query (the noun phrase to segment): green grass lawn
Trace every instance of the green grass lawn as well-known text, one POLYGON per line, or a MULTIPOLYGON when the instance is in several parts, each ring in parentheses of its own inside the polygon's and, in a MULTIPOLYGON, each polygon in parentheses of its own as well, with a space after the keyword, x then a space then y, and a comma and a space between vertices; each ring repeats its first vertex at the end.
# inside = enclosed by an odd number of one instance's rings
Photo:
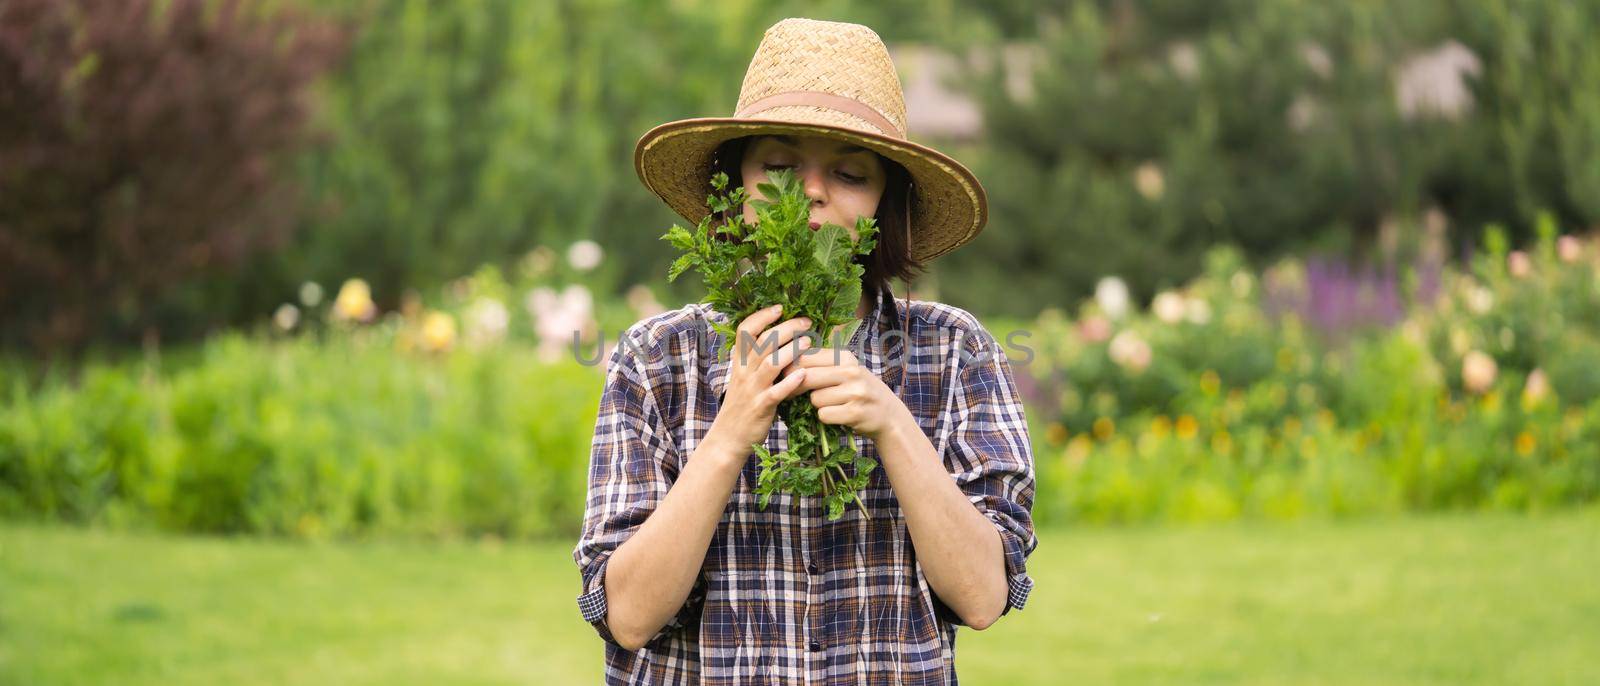
MULTIPOLYGON (((1517 683, 1600 683, 1600 514, 1589 512, 1526 518, 1475 515, 1345 523, 1045 532, 1030 565, 1038 585, 1028 607, 985 632, 961 631, 957 662, 964 684, 1145 683, 1517 683)), ((51 527, 0 525, 0 681, 9 684, 179 684, 598 683, 602 647, 573 604, 578 579, 566 544, 317 544, 112 533, 51 527)))

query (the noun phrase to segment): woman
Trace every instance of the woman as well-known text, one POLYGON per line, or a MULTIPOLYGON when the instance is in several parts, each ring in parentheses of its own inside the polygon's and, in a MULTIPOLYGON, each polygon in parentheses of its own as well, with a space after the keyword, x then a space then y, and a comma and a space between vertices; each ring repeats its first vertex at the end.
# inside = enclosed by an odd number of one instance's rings
POLYGON ((986 218, 984 190, 965 167, 937 151, 906 141, 904 107, 897 74, 879 37, 865 26, 787 18, 767 30, 747 71, 734 117, 683 120, 656 127, 640 139, 634 160, 642 181, 682 216, 698 224, 713 171, 723 171, 755 197, 769 169, 792 168, 811 198, 813 227, 830 222, 854 231, 857 217, 876 216, 881 231, 864 276, 861 325, 845 348, 808 347, 807 322, 768 308, 739 322, 739 332, 782 345, 778 352, 717 355, 720 335, 706 331, 727 317, 697 303, 637 322, 611 356, 594 437, 585 522, 574 556, 583 577, 579 607, 606 643, 606 683, 803 683, 953 684, 955 625, 983 628, 1025 601, 1032 584, 1024 563, 1036 546, 1030 515, 1034 478, 1024 415, 1004 353, 977 320, 959 307, 892 297, 886 286, 976 236, 986 218), (825 519, 820 498, 777 494, 762 510, 753 491, 760 468, 751 446, 783 450, 787 432, 775 414, 779 400, 808 393, 822 422, 854 429, 859 452, 881 463, 855 506, 834 522, 825 519))

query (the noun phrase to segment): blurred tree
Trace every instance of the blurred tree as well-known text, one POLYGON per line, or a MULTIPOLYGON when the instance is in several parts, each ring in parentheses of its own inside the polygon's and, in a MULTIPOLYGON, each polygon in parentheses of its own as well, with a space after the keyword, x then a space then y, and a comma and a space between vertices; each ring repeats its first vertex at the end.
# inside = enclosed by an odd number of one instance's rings
MULTIPOLYGON (((491 1, 476 3, 347 0, 334 9, 364 25, 349 61, 328 86, 328 125, 336 134, 336 145, 309 156, 301 175, 319 203, 280 273, 331 283, 350 276, 367 277, 381 301, 392 305, 405 287, 426 288, 490 262, 510 269, 525 252, 541 244, 560 251, 577 238, 593 238, 607 251, 598 280, 622 288, 641 281, 661 288, 672 251, 658 238, 677 218, 639 183, 632 165, 633 144, 651 127, 674 119, 731 114, 745 69, 766 27, 788 15, 868 23, 890 40, 914 37, 959 15, 954 1, 920 2, 695 0, 667 3, 614 0, 491 1)), ((290 293, 297 282, 281 284, 280 293, 290 293)))
POLYGON ((1053 9, 1031 8, 1034 22, 1018 22, 1019 6, 997 4, 997 25, 1024 49, 1009 61, 995 51, 979 52, 968 83, 983 104, 987 138, 978 164, 993 202, 990 231, 968 251, 953 254, 945 273, 963 285, 948 297, 1018 314, 1081 296, 1103 275, 1121 274, 1143 295, 1196 274, 1206 245, 1236 243, 1255 256, 1304 245, 1331 226, 1371 233, 1397 198, 1400 151, 1387 144, 1398 131, 1384 101, 1371 96, 1383 92, 1382 38, 1359 7, 1336 8, 1299 0, 1266 2, 1072 2, 1053 9))
POLYGON ((1519 240, 1529 238, 1539 209, 1552 209, 1564 224, 1590 225, 1600 217, 1600 163, 1600 51, 1589 38, 1600 28, 1600 5, 1556 0, 1340 3, 1285 0, 1207 2, 1084 0, 1058 3, 996 2, 973 6, 986 21, 955 48, 976 51, 963 84, 983 105, 986 135, 976 165, 992 196, 991 228, 969 249, 956 252, 942 267, 941 280, 962 284, 947 295, 955 303, 1020 314, 1082 296, 1102 275, 1122 274, 1142 296, 1184 281, 1198 270, 1204 246, 1233 242, 1256 260, 1309 246, 1389 257, 1415 240, 1416 217, 1436 206, 1450 218, 1458 245, 1472 242, 1485 222, 1507 222, 1519 240))
POLYGON ((294 189, 274 172, 282 156, 302 141, 307 117, 306 87, 334 59, 342 41, 336 26, 292 11, 265 11, 259 2, 197 0, 94 2, 74 0, 8 0, 0 5, 0 322, 0 342, 28 345, 47 352, 78 347, 92 337, 145 325, 151 300, 182 280, 235 264, 251 254, 282 244, 293 224, 294 189))

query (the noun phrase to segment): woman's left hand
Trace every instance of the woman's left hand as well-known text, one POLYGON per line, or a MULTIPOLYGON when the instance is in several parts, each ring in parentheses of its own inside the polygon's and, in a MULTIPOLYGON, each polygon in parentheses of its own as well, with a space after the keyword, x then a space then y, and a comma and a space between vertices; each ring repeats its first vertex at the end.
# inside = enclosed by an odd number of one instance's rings
POLYGON ((909 419, 909 410, 881 379, 861 364, 850 350, 819 347, 805 352, 782 371, 783 378, 801 368, 807 369, 806 376, 794 393, 809 392, 811 401, 818 409, 819 420, 826 424, 849 426, 858 434, 877 440, 904 419, 909 419))

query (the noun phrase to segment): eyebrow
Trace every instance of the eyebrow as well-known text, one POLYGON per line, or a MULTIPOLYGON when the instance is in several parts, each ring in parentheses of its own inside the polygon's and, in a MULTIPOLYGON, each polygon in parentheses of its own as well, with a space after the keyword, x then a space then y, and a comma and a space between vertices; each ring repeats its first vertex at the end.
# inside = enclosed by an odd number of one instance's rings
MULTIPOLYGON (((872 152, 868 149, 858 145, 843 143, 835 149, 836 153, 841 155, 862 152, 872 152)), ((800 147, 797 140, 793 137, 789 135, 779 134, 771 134, 770 138, 791 147, 800 147)))

